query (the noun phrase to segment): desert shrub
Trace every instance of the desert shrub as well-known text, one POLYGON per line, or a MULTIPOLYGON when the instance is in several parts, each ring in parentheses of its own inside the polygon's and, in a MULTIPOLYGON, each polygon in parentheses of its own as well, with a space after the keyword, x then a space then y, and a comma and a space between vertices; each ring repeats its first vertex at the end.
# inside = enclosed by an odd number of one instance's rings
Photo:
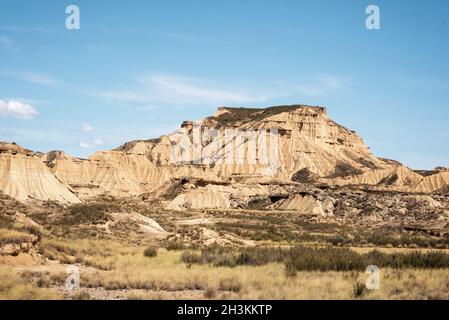
POLYGON ((335 223, 330 223, 318 222, 310 221, 302 219, 297 219, 293 222, 297 225, 300 226, 305 230, 309 232, 331 233, 335 232, 341 228, 341 226, 335 223))
POLYGON ((240 292, 242 288, 242 284, 240 282, 237 278, 226 278, 228 279, 224 279, 220 280, 218 287, 218 290, 223 291, 229 291, 236 292, 240 292))
POLYGON ((264 265, 273 262, 281 262, 285 259, 286 255, 286 250, 278 247, 248 247, 241 249, 237 258, 237 264, 242 265, 264 265))
POLYGON ((69 207, 69 213, 64 215, 59 221, 60 224, 67 225, 90 224, 94 223, 95 224, 105 223, 107 221, 108 213, 121 210, 119 206, 115 204, 104 202, 98 202, 94 203, 76 204, 69 207))
POLYGON ((443 252, 431 251, 423 253, 424 252, 415 251, 408 253, 397 253, 391 254, 383 253, 375 250, 363 255, 363 258, 367 261, 368 265, 373 264, 382 267, 389 267, 398 269, 405 268, 432 269, 449 268, 449 255, 443 252))
POLYGON ((165 248, 170 251, 175 251, 184 250, 186 249, 186 245, 183 242, 179 241, 170 241, 166 243, 165 248))
POLYGON ((331 243, 332 245, 336 246, 340 245, 341 246, 350 243, 351 241, 342 236, 338 235, 334 236, 332 236, 328 238, 327 237, 327 242, 331 243))
POLYGON ((291 241, 296 239, 295 234, 289 231, 288 229, 276 227, 266 222, 262 221, 262 223, 244 223, 240 222, 230 223, 226 223, 220 222, 216 224, 216 231, 224 231, 232 233, 240 237, 242 237, 257 241, 269 240, 277 242, 282 241, 291 241))
POLYGON ((362 254, 356 252, 349 248, 323 247, 322 248, 297 246, 292 248, 268 247, 249 247, 236 249, 214 246, 202 250, 201 252, 185 251, 182 255, 181 259, 184 263, 191 264, 209 264, 213 266, 222 266, 233 267, 241 265, 248 265, 257 266, 275 262, 284 263, 286 276, 294 276, 295 271, 363 271, 370 265, 375 265, 379 267, 387 267, 397 269, 409 268, 430 269, 449 268, 449 254, 441 252, 433 251, 424 253, 416 251, 407 253, 385 253, 375 250, 362 254))
POLYGON ((30 282, 28 277, 32 275, 28 275, 23 278, 18 274, 8 267, 2 267, 0 270, 0 300, 6 300, 4 299, 14 300, 38 300, 57 299, 61 299, 64 297, 62 295, 54 291, 50 290, 46 288, 38 288, 34 282, 30 282))
POLYGON ((14 223, 14 219, 11 217, 7 215, 0 215, 0 228, 7 228, 7 229, 12 227, 14 223))
POLYGON ((423 253, 416 251, 408 253, 398 253, 390 254, 381 252, 376 250, 363 254, 359 254, 350 249, 344 248, 318 248, 296 247, 291 250, 290 255, 291 263, 300 271, 304 270, 335 271, 349 271, 354 270, 363 271, 368 265, 375 265, 379 267, 386 267, 398 269, 409 268, 430 269, 449 268, 449 255, 441 252, 431 252, 423 253))
POLYGON ((154 246, 151 246, 147 247, 144 251, 144 256, 149 257, 156 257, 157 255, 157 248, 153 247, 154 246))
MULTIPOLYGON (((432 251, 424 253, 417 252, 413 252, 409 254, 404 255, 399 259, 396 258, 392 261, 396 264, 400 266, 404 265, 409 267, 420 268, 424 268, 422 269, 429 268, 437 269, 444 268, 449 268, 449 255, 441 252, 432 251), (397 260, 403 263, 400 265, 397 260)), ((397 256, 393 255, 393 258, 397 256)))
POLYGON ((344 248, 334 248, 330 247, 322 248, 316 248, 302 247, 298 246, 291 249, 289 253, 289 259, 291 264, 299 271, 339 271, 362 270, 367 267, 363 258, 363 257, 352 250, 344 248))
POLYGON ((407 234, 392 235, 385 232, 377 232, 375 233, 369 233, 364 235, 366 241, 371 243, 377 246, 394 247, 424 248, 438 248, 443 247, 449 243, 449 238, 438 238, 426 236, 411 235, 407 234))
POLYGON ((214 288, 210 287, 206 289, 204 293, 204 297, 208 299, 212 299, 214 298, 216 294, 216 290, 214 288))
POLYGON ((16 230, 2 229, 0 229, 0 245, 3 244, 13 243, 18 244, 26 242, 32 242, 33 240, 33 236, 28 233, 21 232, 16 230))
POLYGON ((202 250, 201 254, 201 258, 203 263, 210 264, 217 267, 219 266, 234 267, 238 265, 237 258, 237 254, 231 249, 224 247, 220 247, 213 247, 207 248, 202 250))
POLYGON ((287 278, 291 278, 296 277, 297 273, 297 269, 293 263, 293 261, 289 259, 285 262, 285 275, 287 278))
POLYGON ((41 228, 38 227, 34 225, 30 225, 23 228, 21 229, 31 234, 35 235, 38 238, 39 242, 42 238, 43 234, 41 228))
POLYGON ((353 286, 353 297, 356 299, 358 299, 362 297, 366 294, 367 291, 366 284, 361 281, 356 281, 353 286))
POLYGON ((282 262, 285 258, 286 249, 274 247, 247 247, 236 250, 228 247, 213 246, 203 249, 200 253, 191 251, 186 251, 182 254, 181 259, 184 263, 191 264, 209 264, 213 266, 221 266, 234 267, 240 265, 264 265, 273 262, 282 262))
POLYGON ((201 255, 193 251, 189 251, 184 251, 181 256, 181 260, 183 263, 190 264, 201 264, 202 262, 202 260, 201 255))

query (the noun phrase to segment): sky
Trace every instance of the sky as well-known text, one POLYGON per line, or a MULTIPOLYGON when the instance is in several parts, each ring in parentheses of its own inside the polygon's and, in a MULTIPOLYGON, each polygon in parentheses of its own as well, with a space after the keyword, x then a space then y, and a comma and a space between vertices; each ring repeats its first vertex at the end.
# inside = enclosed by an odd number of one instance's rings
POLYGON ((398 160, 414 169, 428 169, 449 164, 449 1, 310 0, 274 1, 249 0, 127 1, 0 0, 0 140, 11 141, 37 151, 63 150, 74 156, 87 157, 96 151, 112 149, 129 140, 154 138, 173 131, 185 120, 198 120, 214 113, 218 106, 259 107, 288 104, 304 104, 325 106, 333 120, 357 132, 377 156, 398 160), (366 29, 366 6, 376 4, 380 11, 380 30, 366 29), (80 11, 80 30, 66 29, 68 5, 77 5, 80 11))

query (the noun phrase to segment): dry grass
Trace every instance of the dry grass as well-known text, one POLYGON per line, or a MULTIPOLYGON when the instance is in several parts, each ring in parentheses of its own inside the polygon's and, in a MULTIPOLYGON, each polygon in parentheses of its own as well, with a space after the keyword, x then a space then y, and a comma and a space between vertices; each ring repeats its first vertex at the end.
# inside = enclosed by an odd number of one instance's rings
MULTIPOLYGON (((92 298, 153 299, 295 299, 449 299, 449 269, 426 270, 381 268, 381 289, 372 291, 362 288, 368 274, 358 271, 306 271, 286 272, 284 263, 274 262, 258 265, 214 266, 210 264, 187 264, 182 262, 183 251, 170 251, 162 248, 158 248, 158 254, 150 259, 143 254, 146 247, 131 247, 109 241, 99 240, 64 241, 46 239, 43 244, 46 254, 51 253, 80 264, 94 267, 81 269, 81 293, 78 299, 92 298)), ((62 275, 46 275, 46 279, 28 282, 27 277, 16 277, 12 271, 0 266, 0 298, 27 299, 68 298, 62 294, 58 295, 48 288, 62 284, 62 275)))
POLYGON ((40 300, 61 299, 64 297, 53 290, 46 288, 39 288, 33 283, 28 282, 24 279, 18 275, 10 268, 0 266, 0 300, 40 300))
POLYGON ((55 260, 67 264, 80 263, 103 270, 110 270, 114 268, 117 256, 125 255, 139 250, 144 251, 140 247, 132 248, 124 246, 117 242, 109 240, 74 240, 48 239, 43 239, 39 248, 39 252, 45 257, 51 260, 55 260))
POLYGON ((1 228, 0 231, 0 246, 1 244, 12 243, 20 243, 29 242, 33 241, 33 237, 32 235, 27 233, 9 229, 5 229, 1 228))
POLYGON ((188 295, 181 297, 188 298, 190 292, 202 291, 205 298, 225 299, 229 298, 242 299, 352 299, 356 298, 369 299, 449 299, 449 269, 429 270, 415 270, 411 269, 395 270, 387 268, 381 270, 381 290, 364 290, 358 295, 354 295, 354 288, 363 284, 367 276, 364 272, 306 271, 297 272, 295 276, 286 276, 283 263, 271 263, 259 266, 216 267, 208 265, 187 265, 181 262, 182 252, 159 249, 159 254, 151 259, 146 258, 139 249, 116 257, 114 269, 107 271, 98 271, 86 274, 81 274, 81 287, 102 287, 108 290, 141 290, 138 298, 175 298, 179 292, 184 292, 188 295), (161 292, 156 297, 153 292, 161 292))

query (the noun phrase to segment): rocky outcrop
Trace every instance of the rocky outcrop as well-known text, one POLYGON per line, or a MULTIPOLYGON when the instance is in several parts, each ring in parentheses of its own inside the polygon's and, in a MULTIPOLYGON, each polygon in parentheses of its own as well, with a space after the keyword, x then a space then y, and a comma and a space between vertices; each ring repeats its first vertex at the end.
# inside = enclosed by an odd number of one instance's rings
MULTIPOLYGON (((29 199, 52 200, 71 203, 105 194, 117 197, 137 196, 157 191, 171 180, 185 177, 243 185, 264 185, 296 182, 317 185, 344 186, 348 185, 380 190, 429 193, 449 185, 449 171, 441 169, 429 174, 415 172, 396 161, 375 157, 356 133, 336 123, 329 118, 325 108, 301 105, 292 105, 257 109, 220 107, 215 114, 200 121, 185 121, 179 130, 156 139, 131 141, 113 150, 96 152, 88 159, 81 159, 70 156, 61 151, 55 151, 44 154, 35 153, 16 146, 4 144, 0 152, 0 190, 22 201, 29 199)), ((199 200, 193 191, 180 195, 171 205, 175 208, 182 208, 190 203, 192 207, 233 207, 232 203, 220 186, 216 186, 207 193, 203 189, 203 199, 199 200)))
MULTIPOLYGON (((198 122, 184 122, 181 129, 192 140, 197 127, 202 138, 202 155, 209 155, 208 161, 198 161, 194 156, 183 162, 172 162, 173 143, 179 142, 179 131, 158 139, 133 141, 114 150, 97 152, 87 160, 72 158, 65 155, 53 156, 48 163, 53 173, 64 183, 74 189, 81 198, 106 193, 116 196, 138 195, 156 190, 172 178, 191 177, 245 183, 257 181, 290 181, 296 173, 306 169, 310 172, 310 177, 327 177, 331 179, 363 172, 378 168, 387 170, 391 165, 373 156, 360 137, 353 132, 337 124, 328 118, 325 108, 296 105, 257 109, 233 108, 220 108, 215 115, 198 122), (260 160, 263 156, 260 145, 266 143, 265 153, 271 146, 269 139, 270 130, 276 130, 278 138, 274 157, 276 161, 276 167, 272 168, 270 162, 260 160), (253 162, 248 157, 251 146, 247 138, 240 139, 236 130, 252 130, 263 133, 257 139, 257 153, 253 162), (207 130, 214 130, 222 140, 218 145, 214 139, 204 139, 207 130), (243 160, 237 160, 239 150, 243 150, 243 160), (225 158, 230 152, 234 161, 227 162, 225 158), (227 139, 226 132, 235 133, 227 139)), ((220 196, 212 196, 208 197, 211 207, 223 202, 220 196)), ((186 198, 192 197, 187 193, 186 198)))
POLYGON ((20 243, 6 243, 0 244, 0 255, 5 256, 16 256, 20 254, 21 253, 28 253, 32 250, 34 250, 34 246, 32 242, 22 242, 20 243))
POLYGON ((445 170, 428 176, 423 177, 422 179, 415 188, 415 191, 420 192, 430 192, 441 189, 447 186, 449 186, 449 170, 445 170))
POLYGON ((384 169, 377 169, 354 175, 342 178, 335 179, 327 182, 332 185, 367 185, 376 186, 378 190, 410 191, 412 191, 423 180, 422 176, 403 166, 394 166, 384 169))
POLYGON ((25 201, 34 199, 45 200, 54 200, 67 203, 75 203, 80 201, 76 195, 54 175, 41 159, 42 155, 23 148, 14 144, 0 143, 0 191, 20 201, 25 201))
POLYGON ((331 216, 333 213, 333 206, 334 200, 330 197, 316 194, 317 189, 299 185, 294 183, 287 184, 233 183, 219 183, 216 181, 210 181, 184 178, 171 180, 168 184, 159 190, 152 194, 152 198, 146 200, 159 202, 160 207, 166 210, 175 210, 179 211, 209 209, 253 209, 262 210, 295 211, 301 214, 324 216, 331 216))
POLYGON ((333 216, 334 204, 335 200, 330 197, 326 197, 326 199, 320 199, 312 195, 306 195, 296 194, 290 196, 286 199, 283 199, 269 207, 271 208, 281 210, 286 210, 295 211, 301 214, 323 216, 333 216))

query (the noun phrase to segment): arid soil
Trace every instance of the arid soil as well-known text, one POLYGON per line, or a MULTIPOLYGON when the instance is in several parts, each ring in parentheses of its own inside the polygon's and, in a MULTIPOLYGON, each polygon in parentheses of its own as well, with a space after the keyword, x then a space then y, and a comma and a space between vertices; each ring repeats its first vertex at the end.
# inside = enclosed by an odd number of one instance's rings
MULTIPOLYGON (((395 161, 374 156, 356 133, 337 124, 328 117, 325 108, 295 105, 262 109, 220 108, 214 115, 199 122, 185 121, 181 127, 190 139, 199 123, 201 130, 213 128, 220 135, 227 130, 255 130, 263 136, 275 129, 278 134, 276 166, 261 162, 258 152, 256 162, 231 163, 215 160, 206 164, 195 161, 171 162, 170 153, 179 132, 148 140, 131 141, 113 150, 97 152, 88 159, 79 159, 58 151, 44 153, 34 152, 12 143, 0 143, 0 299, 299 299, 449 299, 449 169, 441 167, 430 170, 413 170, 395 161), (374 264, 381 269, 381 287, 375 290, 368 290, 365 285, 365 268, 374 264), (79 269, 80 288, 72 291, 67 288, 67 267, 79 269)), ((249 154, 250 140, 234 138, 220 144, 207 139, 202 142, 202 147, 213 156, 209 160, 222 157, 226 153, 237 154, 240 147, 249 154)))

